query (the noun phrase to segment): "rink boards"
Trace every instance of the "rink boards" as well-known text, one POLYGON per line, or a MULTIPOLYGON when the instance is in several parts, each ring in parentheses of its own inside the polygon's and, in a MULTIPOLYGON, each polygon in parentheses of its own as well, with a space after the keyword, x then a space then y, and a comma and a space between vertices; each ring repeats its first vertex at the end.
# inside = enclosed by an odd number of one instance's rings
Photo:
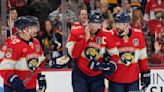
MULTIPOLYGON (((69 69, 50 69, 46 70, 43 72, 46 76, 47 84, 47 88, 46 92, 73 92, 71 84, 71 71, 73 70, 69 69)), ((152 69, 151 72, 151 83, 149 87, 147 88, 146 92, 164 92, 164 69, 160 69, 156 68, 157 69, 152 69)), ((3 85, 3 81, 0 77, 0 92, 3 92, 3 88, 2 83, 3 85)))

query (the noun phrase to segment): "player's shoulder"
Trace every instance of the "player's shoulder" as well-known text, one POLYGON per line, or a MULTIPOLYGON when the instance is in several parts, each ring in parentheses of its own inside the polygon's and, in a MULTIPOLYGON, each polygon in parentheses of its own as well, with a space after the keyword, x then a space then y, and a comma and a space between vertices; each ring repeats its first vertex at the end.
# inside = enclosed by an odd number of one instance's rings
POLYGON ((138 29, 134 28, 132 29, 135 33, 142 34, 142 31, 138 29))
POLYGON ((37 38, 33 38, 34 43, 39 44, 40 44, 39 40, 37 38))
POLYGON ((12 37, 8 37, 6 40, 6 42, 12 45, 20 44, 21 40, 20 38, 14 35, 12 37))
POLYGON ((76 22, 72 25, 71 30, 74 30, 82 28, 82 25, 78 22, 76 22))
POLYGON ((71 32, 70 30, 71 34, 77 35, 80 34, 84 32, 84 27, 79 23, 74 24, 71 28, 71 32))

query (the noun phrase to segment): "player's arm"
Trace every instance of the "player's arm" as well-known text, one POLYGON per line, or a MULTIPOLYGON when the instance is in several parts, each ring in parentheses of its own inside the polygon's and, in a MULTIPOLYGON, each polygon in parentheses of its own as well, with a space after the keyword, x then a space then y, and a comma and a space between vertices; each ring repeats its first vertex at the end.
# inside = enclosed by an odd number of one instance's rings
POLYGON ((17 56, 18 58, 18 55, 19 51, 15 51, 17 50, 13 47, 15 46, 11 46, 14 44, 8 44, 8 45, 5 51, 4 52, 4 57, 0 64, 1 76, 3 77, 5 84, 8 84, 12 86, 14 90, 18 91, 18 92, 22 91, 23 92, 25 88, 23 82, 14 72, 15 64, 16 64, 18 60, 17 56))
POLYGON ((85 38, 86 37, 80 38, 79 37, 81 34, 78 33, 79 30, 75 29, 72 29, 70 33, 68 41, 66 47, 68 48, 68 52, 72 58, 79 58, 77 57, 81 56, 81 54, 84 49, 87 45, 87 42, 85 38))
POLYGON ((119 58, 119 52, 116 46, 116 44, 112 34, 109 34, 107 40, 107 51, 111 58, 111 61, 113 61, 117 63, 119 58))
POLYGON ((148 86, 150 83, 150 70, 148 68, 148 64, 147 49, 145 44, 145 40, 144 37, 142 33, 140 33, 139 37, 138 35, 139 39, 139 60, 138 61, 139 67, 141 74, 141 85, 147 87, 148 87, 148 86))
POLYGON ((91 68, 89 69, 96 70, 102 70, 104 75, 108 76, 111 75, 115 70, 116 72, 117 66, 117 64, 116 64, 118 61, 118 50, 114 42, 114 40, 111 35, 109 36, 109 33, 108 36, 110 37, 106 38, 103 40, 107 40, 104 42, 108 42, 105 44, 107 44, 106 49, 107 50, 105 55, 104 58, 110 57, 110 59, 104 59, 104 61, 102 62, 90 61, 89 67, 91 68))

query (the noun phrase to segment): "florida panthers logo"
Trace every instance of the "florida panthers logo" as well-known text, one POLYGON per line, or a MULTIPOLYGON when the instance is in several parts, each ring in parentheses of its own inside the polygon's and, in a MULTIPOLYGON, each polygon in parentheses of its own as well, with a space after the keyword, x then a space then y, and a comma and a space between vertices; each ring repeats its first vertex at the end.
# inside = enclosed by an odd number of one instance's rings
POLYGON ((127 66, 131 64, 132 61, 133 63, 134 57, 134 52, 123 52, 125 53, 120 53, 121 60, 123 64, 127 65, 127 66))
POLYGON ((88 47, 86 48, 84 53, 87 58, 91 60, 94 60, 99 57, 99 52, 100 50, 93 47, 88 47))
POLYGON ((31 72, 35 71, 38 66, 38 59, 34 58, 33 58, 27 61, 28 68, 31 70, 29 71, 33 71, 31 72))

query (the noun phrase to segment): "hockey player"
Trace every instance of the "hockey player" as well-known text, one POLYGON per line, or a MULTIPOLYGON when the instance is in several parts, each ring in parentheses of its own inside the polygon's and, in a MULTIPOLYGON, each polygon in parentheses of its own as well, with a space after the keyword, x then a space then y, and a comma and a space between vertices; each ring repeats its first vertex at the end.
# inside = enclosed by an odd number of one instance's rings
POLYGON ((36 82, 38 78, 39 88, 41 90, 45 90, 46 88, 46 86, 45 75, 39 74, 38 76, 38 73, 42 71, 44 67, 45 59, 45 58, 43 55, 42 49, 40 44, 38 40, 34 38, 37 33, 39 30, 39 23, 37 19, 37 18, 30 16, 24 16, 20 17, 15 21, 14 25, 17 31, 16 35, 14 36, 13 34, 12 38, 7 38, 7 39, 1 49, 1 59, 0 68, 1 76, 3 77, 4 81, 4 92, 36 92, 36 82))
POLYGON ((107 78, 109 81, 109 92, 138 92, 139 90, 139 73, 141 73, 141 83, 143 87, 143 88, 148 87, 148 86, 150 83, 150 72, 148 68, 148 59, 146 51, 145 40, 143 35, 141 31, 140 30, 131 28, 129 22, 130 24, 130 15, 127 14, 123 12, 122 12, 115 14, 114 19, 115 23, 114 24, 114 28, 110 31, 113 33, 113 37, 116 42, 116 45, 119 51, 119 60, 117 64, 117 69, 111 76, 107 76, 107 78))
POLYGON ((89 23, 89 28, 87 25, 84 29, 84 26, 80 25, 74 25, 74 27, 72 27, 70 35, 68 39, 67 45, 68 51, 71 57, 75 59, 75 64, 73 68, 72 77, 73 92, 104 92, 104 76, 103 78, 102 74, 110 75, 116 70, 116 66, 115 62, 119 61, 118 60, 118 51, 113 40, 111 39, 113 39, 110 33, 104 29, 100 28, 102 27, 102 17, 99 13, 95 12, 94 12, 90 14, 89 23), (106 64, 104 61, 103 53, 104 55, 106 50, 109 56, 110 54, 111 56, 111 61, 106 61, 106 64))

